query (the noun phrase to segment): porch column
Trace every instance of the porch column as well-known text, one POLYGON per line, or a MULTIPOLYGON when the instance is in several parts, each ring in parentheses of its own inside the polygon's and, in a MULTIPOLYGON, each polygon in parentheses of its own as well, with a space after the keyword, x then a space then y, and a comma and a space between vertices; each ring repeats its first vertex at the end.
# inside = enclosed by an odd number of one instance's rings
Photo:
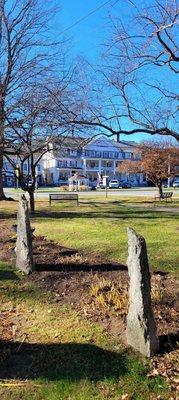
POLYGON ((99 159, 99 173, 101 176, 101 159, 99 159))
POLYGON ((113 166, 113 171, 115 177, 116 171, 116 163, 114 159, 113 166))
POLYGON ((83 164, 84 174, 86 174, 86 159, 83 159, 83 164))

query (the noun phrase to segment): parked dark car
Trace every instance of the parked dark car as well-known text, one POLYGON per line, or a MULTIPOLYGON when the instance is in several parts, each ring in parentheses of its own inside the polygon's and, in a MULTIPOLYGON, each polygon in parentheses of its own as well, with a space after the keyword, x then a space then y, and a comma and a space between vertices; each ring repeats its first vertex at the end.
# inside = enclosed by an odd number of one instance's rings
POLYGON ((127 189, 132 188, 132 185, 129 183, 123 183, 122 186, 123 189, 127 189))

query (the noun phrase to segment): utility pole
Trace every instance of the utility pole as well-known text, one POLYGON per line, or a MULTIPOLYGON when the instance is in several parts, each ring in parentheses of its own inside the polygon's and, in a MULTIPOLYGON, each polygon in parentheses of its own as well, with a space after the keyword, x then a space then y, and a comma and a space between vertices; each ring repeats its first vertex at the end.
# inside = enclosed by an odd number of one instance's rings
POLYGON ((107 187, 107 178, 106 180, 106 199, 107 197, 108 192, 107 187))
POLYGON ((103 186, 105 186, 105 189, 106 199, 108 194, 107 182, 107 178, 110 177, 106 175, 106 172, 105 175, 103 177, 103 186))
POLYGON ((171 180, 170 173, 171 175, 171 170, 170 157, 170 153, 168 156, 168 184, 167 185, 169 189, 170 186, 171 180))
POLYGON ((19 181, 18 183, 19 175, 19 166, 17 163, 15 172, 16 182, 16 189, 20 188, 19 187, 19 181))

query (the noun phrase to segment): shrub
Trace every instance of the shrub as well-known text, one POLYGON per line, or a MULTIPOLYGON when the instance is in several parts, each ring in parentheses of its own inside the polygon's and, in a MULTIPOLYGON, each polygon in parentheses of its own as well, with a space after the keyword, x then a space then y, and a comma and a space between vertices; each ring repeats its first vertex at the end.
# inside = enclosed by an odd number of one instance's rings
POLYGON ((88 190, 88 186, 86 185, 81 185, 78 187, 78 191, 84 191, 88 190))
POLYGON ((69 187, 64 185, 65 186, 60 186, 60 190, 65 191, 69 191, 69 187))

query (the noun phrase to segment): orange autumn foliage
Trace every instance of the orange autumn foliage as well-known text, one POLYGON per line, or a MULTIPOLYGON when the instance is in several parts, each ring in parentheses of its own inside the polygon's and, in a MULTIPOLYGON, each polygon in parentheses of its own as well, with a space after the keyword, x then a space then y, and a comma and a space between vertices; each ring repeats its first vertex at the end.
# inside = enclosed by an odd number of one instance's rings
POLYGON ((155 143, 145 143, 138 146, 137 147, 134 153, 134 160, 126 160, 121 163, 118 167, 118 171, 122 173, 131 173, 133 174, 138 173, 142 173, 146 175, 146 179, 151 182, 158 187, 160 193, 162 193, 162 182, 168 178, 171 178, 177 175, 177 170, 179 172, 179 148, 168 144, 155 143))

